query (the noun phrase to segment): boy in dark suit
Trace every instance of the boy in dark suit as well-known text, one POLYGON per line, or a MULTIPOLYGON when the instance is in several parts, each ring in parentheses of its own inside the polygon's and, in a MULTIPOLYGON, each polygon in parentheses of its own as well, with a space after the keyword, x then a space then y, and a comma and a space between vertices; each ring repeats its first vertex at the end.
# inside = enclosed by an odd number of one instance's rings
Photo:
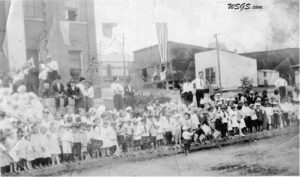
POLYGON ((128 78, 126 81, 126 86, 125 84, 124 90, 125 100, 126 106, 132 106, 130 107, 134 108, 134 101, 135 103, 134 96, 134 90, 131 84, 130 85, 130 81, 128 78))
POLYGON ((54 95, 55 103, 56 111, 60 110, 60 98, 63 98, 64 102, 64 106, 65 108, 68 104, 68 99, 65 95, 65 91, 64 86, 61 82, 61 78, 62 77, 58 76, 57 77, 53 82, 51 86, 51 90, 53 97, 54 95))
POLYGON ((77 87, 75 82, 76 81, 72 80, 68 83, 67 94, 67 96, 75 100, 75 114, 78 114, 79 112, 79 108, 83 108, 84 106, 83 96, 80 90, 81 89, 77 87))

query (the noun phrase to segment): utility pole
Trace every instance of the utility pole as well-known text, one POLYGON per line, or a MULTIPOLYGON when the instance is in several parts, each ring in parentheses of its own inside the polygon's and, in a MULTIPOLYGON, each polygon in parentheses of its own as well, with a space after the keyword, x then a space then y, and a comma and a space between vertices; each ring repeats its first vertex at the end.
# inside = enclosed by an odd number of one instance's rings
POLYGON ((125 45, 124 32, 123 35, 123 71, 124 83, 125 81, 126 73, 126 69, 125 56, 125 45))
POLYGON ((218 73, 219 79, 220 93, 222 96, 222 90, 221 77, 221 73, 220 62, 219 49, 219 45, 218 41, 217 34, 215 34, 216 44, 217 55, 218 65, 218 73))

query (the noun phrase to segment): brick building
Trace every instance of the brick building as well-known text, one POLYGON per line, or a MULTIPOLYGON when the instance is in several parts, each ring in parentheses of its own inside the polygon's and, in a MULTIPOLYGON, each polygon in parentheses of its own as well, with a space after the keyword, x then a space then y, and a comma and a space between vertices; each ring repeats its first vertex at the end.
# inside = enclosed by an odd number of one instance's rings
MULTIPOLYGON (((59 65, 59 73, 65 81, 69 80, 71 78, 77 79, 81 76, 87 76, 89 71, 90 62, 93 57, 97 59, 97 53, 94 8, 94 0, 24 0, 23 3, 26 50, 27 59, 33 57, 36 64, 38 64, 40 47, 40 38, 44 32, 49 33, 51 30, 53 23, 53 18, 55 17, 56 23, 59 27, 60 30, 63 24, 66 33, 64 37, 69 39, 67 43, 62 36, 63 34, 58 32, 52 44, 53 48, 49 52, 59 65)), ((9 0, 0 1, 0 26, 5 27, 7 16, 9 9, 9 0)), ((0 33, 0 52, 2 52, 2 47, 5 29, 1 28, 0 33)), ((4 61, 5 59, 0 54, 0 59, 4 61)))
MULTIPOLYGON (((207 48, 199 46, 168 41, 167 46, 167 80, 183 80, 184 76, 192 78, 196 77, 195 76, 195 65, 194 54, 200 52, 211 50, 207 48)), ((135 74, 136 78, 143 78, 147 81, 150 81, 154 73, 160 74, 159 73, 161 70, 161 65, 160 56, 159 52, 158 45, 155 45, 135 51, 134 52, 134 61, 133 65, 134 65, 135 74)))

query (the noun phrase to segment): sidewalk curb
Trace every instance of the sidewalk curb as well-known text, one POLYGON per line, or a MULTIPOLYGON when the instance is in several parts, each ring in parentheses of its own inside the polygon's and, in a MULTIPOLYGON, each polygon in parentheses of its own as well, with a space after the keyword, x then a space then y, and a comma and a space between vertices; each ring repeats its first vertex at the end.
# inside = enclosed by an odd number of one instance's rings
MULTIPOLYGON (((116 159, 111 158, 93 159, 86 161, 82 161, 75 163, 61 165, 57 165, 41 169, 36 169, 28 171, 35 176, 51 176, 55 175, 56 176, 61 175, 68 172, 80 170, 84 170, 111 165, 115 163, 121 163, 135 161, 140 161, 167 156, 179 154, 184 152, 180 148, 176 150, 164 150, 150 154, 145 154, 139 155, 132 157, 124 157, 116 159)), ((282 135, 291 134, 299 134, 299 127, 288 127, 290 128, 271 130, 273 131, 268 131, 251 134, 243 137, 237 137, 220 142, 214 142, 206 144, 194 145, 190 148, 192 152, 201 150, 206 149, 216 148, 230 145, 239 144, 255 141, 256 140, 269 138, 282 135)), ((18 174, 8 174, 14 176, 28 176, 28 173, 22 172, 18 174)))

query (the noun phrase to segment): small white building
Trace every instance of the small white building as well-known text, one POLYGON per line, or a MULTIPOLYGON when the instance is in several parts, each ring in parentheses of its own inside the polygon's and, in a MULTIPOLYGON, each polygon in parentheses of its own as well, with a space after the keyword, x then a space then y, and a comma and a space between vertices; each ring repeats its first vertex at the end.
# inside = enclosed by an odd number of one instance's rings
POLYGON ((300 86, 299 80, 299 76, 300 72, 299 71, 299 67, 300 65, 298 64, 296 65, 294 65, 290 67, 294 70, 295 80, 295 86, 298 90, 300 86))
MULTIPOLYGON (((257 86, 257 63, 256 59, 251 58, 239 55, 235 53, 220 50, 219 53, 220 64, 221 84, 223 90, 229 90, 236 89, 241 87, 241 79, 244 77, 248 77, 253 80, 253 86, 257 86)), ((203 72, 206 79, 211 83, 213 87, 218 88, 220 87, 219 78, 218 61, 217 54, 217 50, 206 51, 208 52, 195 53, 195 73, 197 78, 199 72, 203 72)))
POLYGON ((270 86, 274 86, 275 81, 279 78, 279 72, 275 70, 269 70, 266 69, 262 70, 258 70, 258 86, 266 86, 264 87, 270 86))

